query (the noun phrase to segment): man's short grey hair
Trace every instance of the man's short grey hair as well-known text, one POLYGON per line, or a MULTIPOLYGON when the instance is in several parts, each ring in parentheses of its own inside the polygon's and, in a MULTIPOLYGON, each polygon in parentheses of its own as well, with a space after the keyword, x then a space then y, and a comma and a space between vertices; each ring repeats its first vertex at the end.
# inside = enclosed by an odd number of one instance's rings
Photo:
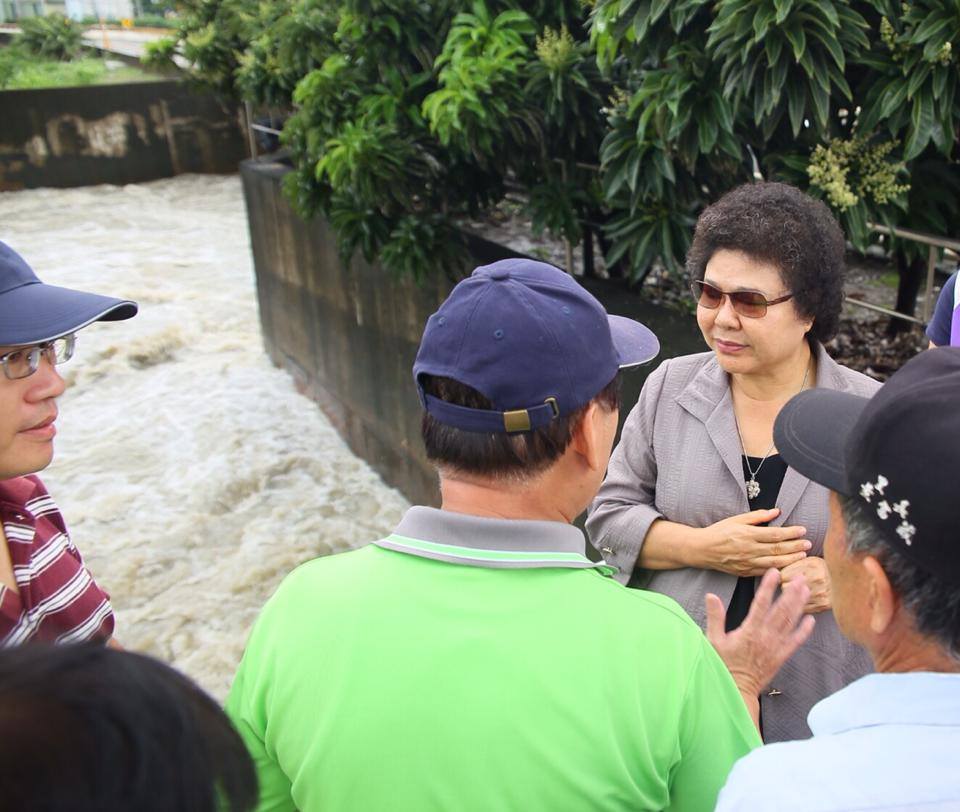
POLYGON ((960 661, 960 585, 948 583, 935 574, 919 567, 880 537, 879 531, 869 520, 861 503, 852 498, 838 494, 846 529, 846 546, 850 553, 869 555, 878 560, 907 611, 911 614, 919 632, 939 645, 948 656, 960 661))

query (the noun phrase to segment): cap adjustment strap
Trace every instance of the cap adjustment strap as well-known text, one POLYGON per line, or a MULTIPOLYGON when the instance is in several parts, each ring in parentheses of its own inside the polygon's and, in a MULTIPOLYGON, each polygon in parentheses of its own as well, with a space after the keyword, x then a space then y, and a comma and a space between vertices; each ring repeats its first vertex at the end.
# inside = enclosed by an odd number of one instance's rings
POLYGON ((530 417, 527 409, 507 411, 503 413, 503 421, 506 432, 510 433, 527 431, 531 430, 530 417))
POLYGON ((540 405, 524 409, 504 411, 471 408, 453 404, 426 393, 422 393, 426 411, 441 423, 467 431, 490 433, 516 433, 533 430, 545 426, 560 415, 559 405, 555 397, 549 397, 540 405))

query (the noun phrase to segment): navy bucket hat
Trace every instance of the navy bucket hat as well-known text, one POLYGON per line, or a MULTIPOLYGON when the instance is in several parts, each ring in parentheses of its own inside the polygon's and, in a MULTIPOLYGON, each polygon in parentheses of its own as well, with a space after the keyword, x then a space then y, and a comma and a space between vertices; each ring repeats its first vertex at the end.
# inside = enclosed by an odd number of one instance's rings
POLYGON ((638 321, 607 314, 602 305, 570 275, 546 263, 516 258, 477 268, 470 277, 459 283, 436 313, 428 319, 413 370, 423 408, 439 422, 470 432, 521 432, 538 428, 587 404, 614 378, 619 369, 645 364, 660 352, 657 337, 638 321), (470 408, 451 404, 423 392, 422 375, 446 377, 477 390, 494 404, 491 410, 470 408))
POLYGON ((66 335, 99 320, 115 321, 129 319, 137 313, 138 307, 133 301, 117 299, 45 284, 41 282, 22 257, 6 244, 0 242, 0 346, 15 346, 37 344, 66 335))

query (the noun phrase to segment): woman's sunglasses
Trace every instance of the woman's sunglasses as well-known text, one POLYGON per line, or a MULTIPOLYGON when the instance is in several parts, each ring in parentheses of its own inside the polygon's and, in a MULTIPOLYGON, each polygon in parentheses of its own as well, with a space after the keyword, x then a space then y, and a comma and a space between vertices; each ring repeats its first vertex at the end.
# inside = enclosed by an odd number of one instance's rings
POLYGON ((793 293, 768 301, 763 294, 755 291, 739 291, 729 292, 723 291, 701 280, 691 282, 691 290, 699 306, 708 309, 716 309, 721 305, 724 295, 729 298, 734 309, 739 315, 749 318, 762 318, 766 313, 769 306, 785 302, 793 297, 793 293))

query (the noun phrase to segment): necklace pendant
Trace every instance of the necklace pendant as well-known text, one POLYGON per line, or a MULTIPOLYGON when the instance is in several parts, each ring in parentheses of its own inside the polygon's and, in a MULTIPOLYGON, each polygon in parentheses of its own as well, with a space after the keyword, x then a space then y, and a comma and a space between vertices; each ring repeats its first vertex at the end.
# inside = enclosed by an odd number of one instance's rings
POLYGON ((746 482, 746 488, 748 499, 754 499, 758 497, 760 493, 760 484, 752 477, 746 482))

